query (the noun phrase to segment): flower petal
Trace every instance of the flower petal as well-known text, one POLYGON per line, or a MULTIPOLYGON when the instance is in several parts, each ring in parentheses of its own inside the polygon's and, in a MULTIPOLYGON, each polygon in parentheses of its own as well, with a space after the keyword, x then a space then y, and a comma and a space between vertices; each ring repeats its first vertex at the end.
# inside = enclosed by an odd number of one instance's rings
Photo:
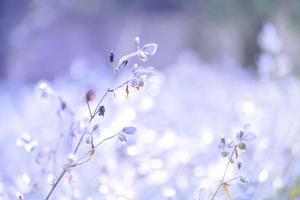
POLYGON ((138 57, 141 61, 145 62, 149 59, 148 58, 145 52, 141 50, 139 51, 138 52, 138 57))
POLYGON ((122 132, 128 135, 132 135, 136 132, 136 128, 134 127, 124 127, 122 130, 122 132))
POLYGON ((154 55, 156 52, 158 45, 154 43, 150 43, 145 45, 144 45, 141 50, 146 54, 149 55, 154 55))

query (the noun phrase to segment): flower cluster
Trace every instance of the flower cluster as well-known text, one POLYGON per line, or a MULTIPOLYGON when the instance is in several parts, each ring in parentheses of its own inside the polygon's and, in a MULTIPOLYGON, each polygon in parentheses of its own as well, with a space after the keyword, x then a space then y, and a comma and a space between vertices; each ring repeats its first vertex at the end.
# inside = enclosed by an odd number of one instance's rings
MULTIPOLYGON (((131 126, 124 127, 122 130, 116 133, 100 139, 99 133, 100 125, 98 122, 94 123, 94 119, 98 116, 104 117, 106 109, 103 102, 109 93, 113 93, 114 95, 117 90, 125 89, 127 97, 129 96, 130 87, 138 90, 144 86, 144 82, 150 78, 154 73, 153 67, 141 67, 137 64, 133 64, 131 76, 127 80, 115 87, 109 87, 93 109, 92 104, 95 102, 97 98, 96 92, 91 89, 86 92, 84 102, 87 106, 89 117, 81 120, 76 120, 76 111, 73 111, 62 97, 44 82, 39 84, 40 93, 42 97, 48 98, 50 97, 57 100, 60 104, 60 108, 57 112, 60 117, 65 113, 61 113, 68 110, 68 113, 73 120, 70 125, 72 140, 77 143, 74 147, 71 153, 68 154, 68 162, 64 164, 63 171, 58 177, 53 179, 53 184, 46 198, 49 199, 57 186, 67 172, 70 173, 71 168, 84 164, 90 161, 95 153, 96 148, 97 148, 106 141, 118 136, 119 140, 123 142, 127 142, 127 136, 132 135, 136 132, 136 128, 131 126), (81 156, 77 156, 83 140, 89 146, 89 150, 81 156), (92 128, 87 128, 92 125, 92 128)), ((148 56, 154 55, 157 49, 157 44, 153 43, 147 44, 140 48, 140 39, 136 36, 135 42, 137 49, 136 51, 120 58, 118 64, 113 68, 116 73, 120 68, 128 65, 130 59, 137 56, 142 62, 146 62, 148 60, 148 56)), ((27 139, 20 139, 20 145, 25 145, 25 149, 33 148, 34 144, 27 139)), ((115 56, 112 51, 109 56, 109 61, 114 65, 115 56)), ((53 155, 52 159, 55 159, 56 154, 53 155)))
POLYGON ((248 177, 243 173, 242 172, 242 163, 239 158, 240 158, 240 154, 246 151, 247 147, 247 142, 252 140, 255 138, 255 134, 251 131, 250 127, 251 126, 247 124, 236 135, 235 141, 229 138, 222 137, 220 138, 219 147, 221 150, 221 156, 227 160, 227 163, 221 180, 214 193, 210 194, 207 190, 203 189, 200 189, 198 199, 196 200, 203 200, 207 199, 215 200, 220 188, 224 188, 223 189, 226 195, 230 198, 231 195, 229 189, 230 183, 236 180, 238 180, 242 183, 248 183, 249 181, 248 177), (226 177, 230 164, 235 165, 238 170, 238 175, 233 177, 229 179, 226 179, 226 177))

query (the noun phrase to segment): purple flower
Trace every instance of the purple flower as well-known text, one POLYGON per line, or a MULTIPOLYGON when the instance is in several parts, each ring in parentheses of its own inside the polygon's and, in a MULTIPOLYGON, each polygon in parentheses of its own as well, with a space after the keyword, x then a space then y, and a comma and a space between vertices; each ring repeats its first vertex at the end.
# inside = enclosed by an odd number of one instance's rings
POLYGON ((239 131, 236 135, 236 140, 240 142, 250 141, 251 140, 255 139, 255 137, 256 137, 254 133, 250 131, 250 127, 249 125, 245 125, 243 129, 244 130, 239 131))
POLYGON ((122 130, 122 132, 128 135, 132 135, 136 132, 136 128, 134 127, 124 127, 122 130))

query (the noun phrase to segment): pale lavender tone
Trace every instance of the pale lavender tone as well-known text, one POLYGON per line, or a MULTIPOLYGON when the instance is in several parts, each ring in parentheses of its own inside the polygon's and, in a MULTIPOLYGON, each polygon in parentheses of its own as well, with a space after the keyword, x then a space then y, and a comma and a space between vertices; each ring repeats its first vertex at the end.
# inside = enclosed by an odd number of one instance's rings
MULTIPOLYGON (((74 137, 77 141, 83 132, 93 132, 97 142, 113 134, 118 134, 116 138, 106 142, 94 152, 92 161, 68 171, 52 195, 53 199, 75 199, 94 200, 98 199, 117 200, 177 200, 187 199, 206 200, 211 199, 225 170, 228 155, 223 158, 221 154, 234 146, 233 139, 238 144, 245 142, 247 151, 239 153, 239 162, 231 163, 224 180, 228 180, 240 173, 240 179, 230 183, 229 190, 232 200, 272 199, 281 200, 290 198, 299 187, 300 145, 300 111, 300 81, 290 73, 292 66, 280 47, 274 27, 267 23, 258 40, 263 51, 257 65, 259 70, 258 75, 241 68, 229 60, 220 64, 209 64, 201 61, 199 57, 191 51, 183 51, 180 57, 174 59, 174 64, 160 72, 148 67, 137 68, 132 60, 124 67, 124 61, 131 57, 121 58, 117 70, 122 71, 116 78, 111 76, 112 71, 99 65, 95 68, 75 59, 69 73, 63 74, 51 81, 42 80, 35 85, 27 84, 15 88, 7 81, 0 86, 0 142, 0 198, 4 200, 21 198, 33 200, 45 198, 54 181, 65 166, 66 161, 79 159, 71 152, 74 148, 74 137), (106 98, 103 103, 106 107, 91 125, 88 121, 89 112, 84 101, 84 95, 90 88, 94 89, 99 98, 111 85, 116 86, 125 81, 129 75, 133 75, 128 99, 125 88, 106 98), (76 109, 75 119, 79 123, 73 123, 70 115, 76 109), (220 144, 221 137, 226 141, 220 144), (58 94, 62 99, 56 98, 58 94)), ((139 62, 151 60, 150 55, 154 52, 152 43, 150 49, 139 46, 140 40, 135 39, 136 48, 131 55, 138 56, 139 62)), ((86 134, 83 145, 78 152, 79 156, 90 150, 91 144, 90 134, 86 134)), ((221 187, 216 199, 229 199, 221 187)), ((91 101, 91 107, 96 107, 97 102, 91 101)), ((159 56, 159 49, 154 56, 159 56)), ((243 144, 239 149, 244 150, 243 144)))

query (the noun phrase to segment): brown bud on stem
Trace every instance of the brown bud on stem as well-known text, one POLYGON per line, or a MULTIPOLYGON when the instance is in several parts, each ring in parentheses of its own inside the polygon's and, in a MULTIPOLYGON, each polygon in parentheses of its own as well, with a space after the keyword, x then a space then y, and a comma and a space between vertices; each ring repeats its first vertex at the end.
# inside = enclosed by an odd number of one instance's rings
POLYGON ((93 90, 89 90, 86 94, 86 98, 85 96, 87 102, 93 101, 96 97, 96 94, 93 90))

